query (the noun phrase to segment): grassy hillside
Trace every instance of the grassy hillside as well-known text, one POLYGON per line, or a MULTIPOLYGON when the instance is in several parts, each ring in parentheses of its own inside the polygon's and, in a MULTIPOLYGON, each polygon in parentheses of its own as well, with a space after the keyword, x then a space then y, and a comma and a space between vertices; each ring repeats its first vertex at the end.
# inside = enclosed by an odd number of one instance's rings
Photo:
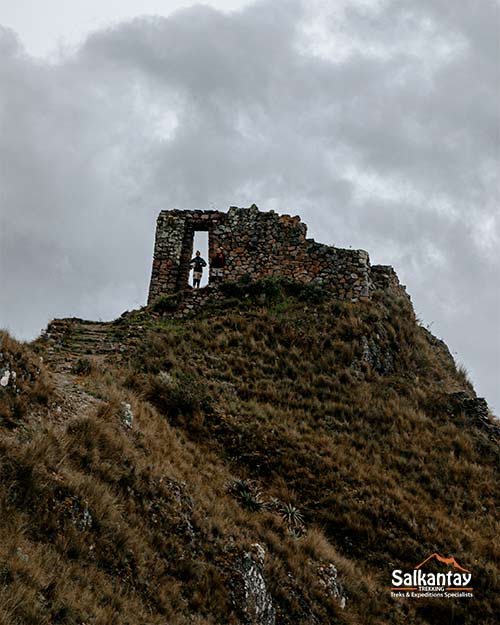
POLYGON ((166 298, 152 308, 126 314, 110 325, 68 323, 58 338, 23 346, 2 334, 0 370, 17 370, 16 382, 0 388, 0 625, 23 624, 264 624, 490 624, 499 611, 498 430, 483 416, 464 372, 457 369, 445 345, 419 326, 407 297, 380 291, 371 302, 337 302, 324 291, 268 280, 258 284, 224 284, 224 292, 184 319, 174 319, 175 303, 166 298), (412 568, 434 552, 454 557, 474 574, 474 599, 392 599, 390 592, 392 568, 412 568))

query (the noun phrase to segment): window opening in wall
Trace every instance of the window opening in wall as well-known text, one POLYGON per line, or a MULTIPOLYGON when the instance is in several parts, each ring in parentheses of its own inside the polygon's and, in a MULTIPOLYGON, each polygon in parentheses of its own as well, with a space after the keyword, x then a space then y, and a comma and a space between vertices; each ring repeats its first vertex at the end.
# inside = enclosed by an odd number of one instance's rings
MULTIPOLYGON (((195 231, 193 239, 193 258, 195 257, 196 251, 200 251, 200 256, 206 261, 207 265, 203 269, 200 287, 204 287, 208 284, 209 276, 209 235, 208 231, 195 231)), ((190 272, 189 284, 193 287, 193 271, 190 272)))

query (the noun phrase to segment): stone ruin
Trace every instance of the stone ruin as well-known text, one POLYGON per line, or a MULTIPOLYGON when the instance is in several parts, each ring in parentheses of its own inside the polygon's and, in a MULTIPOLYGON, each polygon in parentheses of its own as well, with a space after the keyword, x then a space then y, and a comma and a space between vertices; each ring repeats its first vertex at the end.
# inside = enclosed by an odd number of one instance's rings
POLYGON ((318 243, 306 237, 307 227, 298 216, 280 215, 273 211, 263 212, 253 205, 249 208, 230 207, 228 213, 212 210, 164 210, 158 215, 152 272, 148 300, 149 305, 160 297, 189 289, 189 262, 193 255, 194 233, 200 231, 208 232, 209 250, 208 263, 215 254, 218 247, 222 248, 226 258, 224 281, 237 281, 245 277, 253 280, 273 276, 281 276, 298 282, 319 284, 331 290, 338 298, 352 300, 369 299, 372 291, 378 288, 396 288, 405 292, 391 266, 370 266, 368 253, 363 250, 343 249, 318 243))

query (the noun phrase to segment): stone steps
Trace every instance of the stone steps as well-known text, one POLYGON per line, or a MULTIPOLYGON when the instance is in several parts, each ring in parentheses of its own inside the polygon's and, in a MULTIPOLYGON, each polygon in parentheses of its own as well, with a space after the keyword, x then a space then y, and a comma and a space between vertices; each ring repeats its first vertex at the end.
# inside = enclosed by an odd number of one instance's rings
MULTIPOLYGON (((135 344, 144 333, 143 326, 126 326, 120 331, 120 325, 115 322, 95 322, 74 318, 52 320, 45 333, 39 340, 39 345, 43 346, 44 356, 45 361, 53 364, 57 369, 69 369, 79 358, 104 359, 109 355, 122 353, 135 344)), ((186 290, 180 294, 179 301, 176 309, 162 315, 168 318, 182 318, 192 313, 206 302, 209 297, 215 298, 219 295, 217 287, 206 287, 198 290, 186 290)))
POLYGON ((50 323, 44 336, 41 340, 45 347, 45 360, 63 369, 69 368, 79 359, 85 357, 101 358, 120 350, 120 342, 114 335, 115 328, 111 323, 101 322, 88 322, 78 319, 60 319, 50 323))

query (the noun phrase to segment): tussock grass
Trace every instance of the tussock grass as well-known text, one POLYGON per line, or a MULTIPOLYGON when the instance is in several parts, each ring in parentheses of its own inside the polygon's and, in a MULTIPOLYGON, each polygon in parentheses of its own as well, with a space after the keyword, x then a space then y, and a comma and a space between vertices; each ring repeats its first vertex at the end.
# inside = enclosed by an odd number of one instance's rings
POLYGON ((35 355, 27 345, 15 340, 4 331, 0 331, 0 379, 7 373, 9 382, 4 386, 0 386, 0 427, 15 427, 21 424, 28 411, 42 410, 47 406, 54 394, 54 388, 39 357, 35 355))
MULTIPOLYGON (((28 437, 0 435, 0 531, 0 623, 124 623, 221 625, 246 622, 232 592, 236 560, 257 541, 266 548, 265 574, 279 623, 422 624, 494 622, 500 583, 498 572, 498 447, 477 423, 448 409, 446 393, 471 388, 444 346, 417 323, 408 300, 377 294, 373 303, 333 301, 325 292, 273 281, 225 286, 228 298, 208 305, 190 319, 169 321, 157 315, 169 310, 170 300, 158 311, 130 315, 119 323, 124 337, 127 323, 144 325, 145 331, 133 350, 106 367, 81 370, 80 383, 104 403, 59 429, 46 422, 28 437), (434 551, 454 556, 475 574, 475 600, 450 603, 392 601, 388 590, 392 568, 411 568, 434 551), (345 611, 326 593, 317 570, 326 563, 334 563, 348 600, 345 611), (131 430, 121 423, 122 403, 130 403, 134 418, 131 430)), ((38 401, 28 386, 29 405, 38 401)))

